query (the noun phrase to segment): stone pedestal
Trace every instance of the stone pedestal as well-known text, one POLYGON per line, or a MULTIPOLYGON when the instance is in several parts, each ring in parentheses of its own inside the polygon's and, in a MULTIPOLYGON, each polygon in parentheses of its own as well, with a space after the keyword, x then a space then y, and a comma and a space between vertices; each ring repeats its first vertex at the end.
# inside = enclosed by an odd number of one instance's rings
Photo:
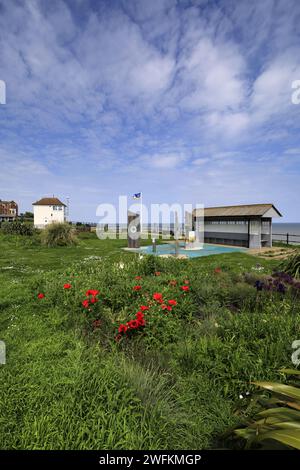
POLYGON ((140 215, 135 213, 129 212, 128 213, 128 219, 127 232, 128 244, 128 248, 132 248, 135 249, 140 248, 141 227, 140 224, 140 215))

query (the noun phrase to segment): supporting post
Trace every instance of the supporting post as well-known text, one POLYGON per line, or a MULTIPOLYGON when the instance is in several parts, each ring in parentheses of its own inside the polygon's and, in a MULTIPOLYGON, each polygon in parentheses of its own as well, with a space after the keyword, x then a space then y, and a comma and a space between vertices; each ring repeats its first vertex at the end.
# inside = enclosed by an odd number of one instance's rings
POLYGON ((248 219, 248 248, 250 248, 250 219, 248 219))
POLYGON ((286 240, 287 246, 289 243, 289 233, 285 234, 287 235, 286 240))
POLYGON ((176 211, 175 216, 175 225, 174 229, 175 247, 175 256, 178 257, 179 253, 179 227, 178 218, 178 214, 176 211))

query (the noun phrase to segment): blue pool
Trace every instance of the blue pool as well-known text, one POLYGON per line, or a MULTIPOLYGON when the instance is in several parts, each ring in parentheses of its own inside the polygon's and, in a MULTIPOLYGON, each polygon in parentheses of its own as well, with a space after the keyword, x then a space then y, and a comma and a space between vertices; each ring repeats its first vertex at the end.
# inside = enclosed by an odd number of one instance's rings
MULTIPOLYGON (((195 250, 185 250, 183 247, 183 243, 179 249, 179 255, 185 255, 190 258, 205 256, 220 254, 225 253, 238 252, 242 252, 246 250, 245 248, 215 245, 211 244, 204 244, 203 249, 195 250)), ((156 245, 156 253, 152 253, 152 246, 141 247, 137 252, 148 254, 164 255, 165 254, 175 254, 175 245, 172 243, 168 244, 156 245)))

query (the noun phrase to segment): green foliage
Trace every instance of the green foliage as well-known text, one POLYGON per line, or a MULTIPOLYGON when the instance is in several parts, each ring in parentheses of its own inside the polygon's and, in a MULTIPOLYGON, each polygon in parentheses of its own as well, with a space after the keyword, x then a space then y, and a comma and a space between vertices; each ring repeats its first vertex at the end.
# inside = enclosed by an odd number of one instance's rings
MULTIPOLYGON (((278 368, 282 365, 290 366, 291 343, 300 336, 299 298, 291 296, 288 290, 284 296, 264 291, 258 293, 253 283, 262 276, 256 272, 257 259, 241 253, 235 253, 190 260, 161 259, 121 252, 120 248, 126 246, 126 240, 98 240, 94 234, 79 236, 78 245, 48 249, 44 246, 28 246, 25 237, 0 235, 0 330, 7 347, 7 364, 0 368, 1 395, 0 406, 0 448, 6 449, 198 449, 219 447, 219 438, 228 428, 239 424, 241 414, 247 417, 250 413, 247 398, 240 400, 238 395, 254 390, 253 380, 276 380, 278 368), (123 336, 119 342, 114 341, 118 326, 134 318, 141 305, 151 307, 145 312, 146 326, 133 335, 123 336), (153 297, 154 292, 161 292, 164 302, 174 298, 178 303, 167 313, 153 297), (82 304, 88 289, 99 290, 98 301, 84 308, 82 304), (191 289, 186 292, 180 288, 187 284, 191 289), (45 293, 45 298, 37 299, 37 293, 45 293), (63 289, 66 283, 71 285, 71 289, 63 289), (134 290, 135 285, 141 285, 141 290, 134 290), (245 272, 256 274, 246 277, 245 272)), ((265 277, 277 267, 275 260, 261 260, 265 277)))
POLYGON ((30 236, 34 235, 35 231, 32 225, 27 224, 16 220, 17 221, 7 222, 3 222, 1 225, 1 229, 3 233, 4 234, 9 235, 13 235, 30 236))
POLYGON ((254 387, 249 383, 256 379, 276 379, 277 370, 282 363, 290 364, 292 341, 299 336, 299 319, 292 314, 292 309, 283 314, 279 305, 272 305, 272 310, 264 314, 245 311, 237 313, 226 311, 196 325, 193 333, 189 333, 183 340, 176 345, 172 345, 173 364, 180 374, 192 374, 197 373, 206 375, 223 395, 236 401, 240 395, 250 391, 254 387))
POLYGON ((76 245, 77 240, 74 229, 70 224, 64 223, 51 223, 43 230, 41 239, 43 244, 47 246, 47 247, 68 246, 76 245))
POLYGON ((295 278, 299 279, 300 277, 300 252, 298 252, 282 262, 279 266, 279 269, 289 274, 295 278))
MULTIPOLYGON (((280 383, 263 381, 265 382, 254 382, 255 385, 270 393, 263 400, 263 409, 258 412, 247 427, 234 430, 236 435, 247 440, 247 449, 254 445, 266 445, 266 441, 273 440, 288 448, 294 448, 300 450, 300 388, 299 383, 295 386, 287 385, 280 383)), ((300 371, 296 370, 283 370, 282 372, 299 376, 300 371)))
POLYGON ((153 274, 158 271, 160 271, 162 267, 162 263, 159 257, 158 257, 154 255, 147 255, 146 257, 145 255, 141 264, 141 273, 145 275, 149 275, 153 274))
POLYGON ((20 218, 23 222, 24 219, 31 222, 32 223, 33 223, 34 215, 32 212, 25 211, 27 212, 19 214, 19 220, 20 218))

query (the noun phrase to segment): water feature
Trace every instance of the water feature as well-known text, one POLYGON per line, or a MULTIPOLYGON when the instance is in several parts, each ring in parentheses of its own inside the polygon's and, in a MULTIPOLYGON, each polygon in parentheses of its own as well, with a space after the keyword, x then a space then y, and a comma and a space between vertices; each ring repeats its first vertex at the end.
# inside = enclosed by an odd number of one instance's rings
MULTIPOLYGON (((203 244, 203 248, 197 249, 186 250, 184 242, 178 242, 178 255, 184 255, 189 258, 199 257, 220 254, 224 253, 239 252, 244 252, 248 250, 246 248, 225 246, 221 245, 203 244)), ((172 255, 174 256, 176 252, 174 243, 165 243, 167 244, 156 245, 156 252, 153 252, 153 248, 151 244, 150 246, 142 247, 136 252, 147 254, 153 254, 158 256, 165 255, 172 255)))

